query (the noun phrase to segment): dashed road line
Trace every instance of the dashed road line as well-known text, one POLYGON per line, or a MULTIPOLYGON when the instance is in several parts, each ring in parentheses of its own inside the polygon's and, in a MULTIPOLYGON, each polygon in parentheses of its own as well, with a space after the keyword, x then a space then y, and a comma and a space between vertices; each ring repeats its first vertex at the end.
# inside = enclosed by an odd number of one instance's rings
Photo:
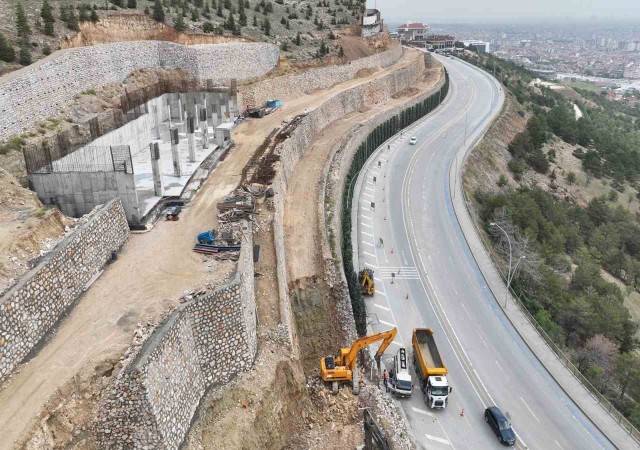
POLYGON ((539 419, 532 410, 522 397, 520 397, 520 399, 524 405, 535 419, 540 423, 540 421, 539 419))
POLYGON ((374 307, 375 306, 378 308, 382 309, 386 311, 390 311, 390 308, 380 305, 376 303, 374 303, 374 307))
POLYGON ((425 437, 430 440, 441 443, 447 445, 451 445, 451 444, 448 440, 434 436, 430 435, 425 433, 425 437))

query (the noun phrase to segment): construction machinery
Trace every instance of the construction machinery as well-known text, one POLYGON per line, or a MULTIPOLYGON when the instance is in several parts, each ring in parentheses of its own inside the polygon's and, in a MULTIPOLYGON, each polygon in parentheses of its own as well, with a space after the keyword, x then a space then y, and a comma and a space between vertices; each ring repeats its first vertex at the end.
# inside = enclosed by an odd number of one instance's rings
POLYGON ((419 328, 413 330, 413 336, 412 340, 414 355, 414 363, 417 375, 421 383, 421 388, 426 404, 431 408, 446 408, 448 401, 448 397, 452 390, 449 386, 447 378, 448 370, 444 364, 433 336, 433 330, 429 328, 419 328))
POLYGON ((357 377, 358 373, 356 369, 357 358, 359 351, 368 345, 379 341, 383 341, 380 346, 375 355, 376 362, 379 364, 381 356, 394 339, 397 333, 397 328, 383 332, 364 337, 355 341, 350 347, 340 349, 339 355, 321 358, 320 362, 321 374, 323 381, 332 383, 332 389, 333 393, 338 393, 339 382, 351 382, 353 387, 354 394, 357 394, 359 389, 357 377))
POLYGON ((375 294, 375 286, 373 274, 375 273, 370 269, 366 267, 361 271, 359 272, 358 276, 362 294, 371 296, 375 294))

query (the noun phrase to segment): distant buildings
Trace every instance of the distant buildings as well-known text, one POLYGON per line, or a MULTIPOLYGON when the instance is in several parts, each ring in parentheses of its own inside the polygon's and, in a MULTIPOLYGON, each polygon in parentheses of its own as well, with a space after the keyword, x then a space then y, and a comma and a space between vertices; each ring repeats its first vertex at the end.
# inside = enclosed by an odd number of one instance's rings
POLYGON ((364 37, 368 37, 373 36, 383 31, 383 21, 381 17, 380 11, 376 9, 367 9, 365 13, 362 17, 361 24, 361 35, 364 37))
POLYGON ((629 79, 640 79, 640 64, 639 64, 632 62, 625 66, 623 77, 629 79))
POLYGON ((413 41, 420 41, 424 42, 428 31, 428 26, 423 23, 406 23, 398 26, 397 31, 401 41, 409 43, 413 41))
POLYGON ((439 50, 453 50, 455 46, 456 37, 452 35, 428 35, 426 39, 426 47, 430 49, 439 50))
POLYGON ((489 53, 490 51, 490 43, 485 41, 475 40, 467 40, 462 43, 467 47, 473 46, 479 54, 480 53, 489 53))

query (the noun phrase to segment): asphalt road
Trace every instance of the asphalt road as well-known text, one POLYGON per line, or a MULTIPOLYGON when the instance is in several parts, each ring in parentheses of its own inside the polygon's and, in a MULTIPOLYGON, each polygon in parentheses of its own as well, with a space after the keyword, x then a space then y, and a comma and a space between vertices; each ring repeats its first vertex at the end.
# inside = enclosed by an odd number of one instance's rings
POLYGON ((484 408, 496 404, 508 415, 518 436, 517 448, 546 449, 593 449, 613 447, 565 394, 532 353, 504 315, 486 284, 465 240, 454 213, 449 190, 454 180, 449 179, 451 165, 459 164, 454 158, 460 148, 483 132, 503 103, 503 93, 496 81, 482 72, 456 59, 442 58, 451 78, 451 88, 446 101, 433 113, 389 141, 391 149, 385 144, 362 171, 358 183, 356 236, 358 265, 371 267, 375 271, 376 295, 366 299, 371 328, 377 332, 397 325, 399 333, 383 360, 390 366, 390 357, 400 346, 411 347, 411 332, 414 327, 429 327, 434 329, 436 341, 449 372, 449 382, 453 389, 447 410, 431 410, 427 408, 417 388, 410 399, 399 401, 406 413, 417 444, 428 449, 471 449, 502 448, 483 418, 484 408), (408 145, 410 136, 418 137, 418 145, 408 145))

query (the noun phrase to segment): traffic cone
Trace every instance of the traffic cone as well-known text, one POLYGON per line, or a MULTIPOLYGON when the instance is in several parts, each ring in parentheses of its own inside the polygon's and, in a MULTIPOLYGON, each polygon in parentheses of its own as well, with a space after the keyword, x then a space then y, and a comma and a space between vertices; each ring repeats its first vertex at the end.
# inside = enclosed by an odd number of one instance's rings
POLYGON ((463 417, 464 417, 464 409, 462 409, 460 413, 460 416, 463 417))
POLYGON ((394 252, 393 247, 390 252, 391 253, 393 254, 394 252))

